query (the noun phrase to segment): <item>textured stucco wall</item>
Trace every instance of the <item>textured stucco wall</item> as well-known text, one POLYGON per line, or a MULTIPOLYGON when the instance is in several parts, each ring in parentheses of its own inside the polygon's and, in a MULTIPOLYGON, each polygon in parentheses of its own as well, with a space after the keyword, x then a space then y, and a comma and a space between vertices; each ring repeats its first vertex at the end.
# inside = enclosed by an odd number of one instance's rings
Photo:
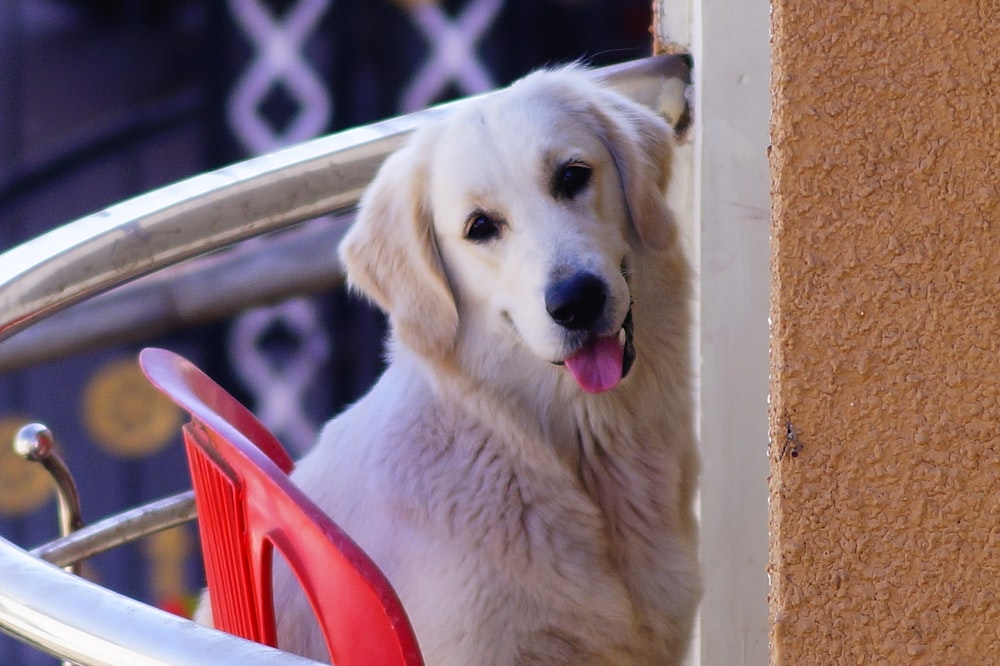
POLYGON ((1000 664, 1000 144, 1000 4, 995 0, 892 2, 888 0, 774 0, 772 18, 772 318, 770 568, 771 660, 773 664, 1000 664))

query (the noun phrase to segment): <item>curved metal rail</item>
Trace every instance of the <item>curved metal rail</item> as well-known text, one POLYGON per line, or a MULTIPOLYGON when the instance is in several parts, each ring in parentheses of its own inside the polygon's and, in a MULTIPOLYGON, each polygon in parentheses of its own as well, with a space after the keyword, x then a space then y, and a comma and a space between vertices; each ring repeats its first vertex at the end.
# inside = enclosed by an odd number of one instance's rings
POLYGON ((186 523, 197 517, 193 491, 187 491, 118 513, 110 517, 79 529, 30 551, 31 555, 61 567, 68 567, 79 563, 93 556, 160 531, 186 523))
MULTIPOLYGON (((4 253, 0 259, 0 341, 76 303, 147 274, 191 258, 325 214, 345 213, 353 208, 384 158, 400 146, 414 127, 464 102, 458 102, 330 135, 176 183, 126 201, 56 229, 4 253)), ((685 93, 690 79, 690 61, 685 55, 659 56, 594 71, 595 76, 663 114, 674 125, 686 123, 688 107, 685 93)), ((337 266, 331 245, 328 265, 337 266)), ((0 359, 0 372, 12 369, 0 359)))
POLYGON ((0 628, 19 639, 58 657, 89 666, 178 666, 194 664, 214 664, 224 666, 305 666, 319 663, 210 629, 146 605, 70 574, 25 552, 0 537, 0 628))
MULTIPOLYGON (((6 339, 51 316, 118 286, 122 288, 102 297, 105 301, 149 298, 150 282, 135 279, 194 257, 322 215, 349 213, 382 161, 419 124, 460 102, 324 137, 156 190, 66 225, 0 255, 0 340, 6 339)), ((194 518, 190 492, 119 514, 28 553, 0 537, 0 630, 61 658, 85 665, 178 666, 191 663, 292 665, 317 663, 196 625, 66 573, 59 568, 147 534, 194 518)), ((594 75, 664 115, 675 126, 687 123, 690 61, 686 56, 661 56, 594 71, 594 75)), ((6 347, 0 342, 0 372, 12 369, 33 341, 37 345, 41 340, 18 336, 6 347), (3 356, 3 349, 16 348, 17 337, 25 341, 20 353, 3 356)), ((134 318, 115 324, 119 327, 154 325, 163 314, 147 308, 139 321, 134 318)), ((198 272, 217 270, 218 257, 211 257, 199 268, 186 268, 180 279, 198 279, 198 272)), ((226 306, 233 308, 252 304, 257 296, 247 290, 226 306)), ((337 269, 332 243, 325 269, 326 274, 337 269)), ((304 278, 298 274, 288 282, 299 286, 304 278)), ((283 288, 269 288, 271 298, 283 288)))

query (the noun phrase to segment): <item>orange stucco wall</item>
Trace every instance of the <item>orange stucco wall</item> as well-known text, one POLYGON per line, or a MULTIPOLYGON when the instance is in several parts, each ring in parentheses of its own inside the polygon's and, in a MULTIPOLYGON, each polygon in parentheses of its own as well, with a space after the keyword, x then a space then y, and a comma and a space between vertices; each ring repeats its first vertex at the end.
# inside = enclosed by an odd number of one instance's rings
POLYGON ((1000 5, 996 1, 774 0, 772 18, 772 296, 770 630, 772 664, 1000 664, 1000 5))

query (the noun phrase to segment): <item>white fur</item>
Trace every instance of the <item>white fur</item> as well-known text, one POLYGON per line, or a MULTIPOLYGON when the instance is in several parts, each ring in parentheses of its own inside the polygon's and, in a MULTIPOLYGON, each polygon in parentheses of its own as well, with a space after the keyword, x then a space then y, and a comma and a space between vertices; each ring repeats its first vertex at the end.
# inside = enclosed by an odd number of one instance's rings
MULTIPOLYGON (((497 664, 677 664, 685 652, 700 590, 692 500, 697 472, 689 380, 688 313, 689 273, 664 196, 670 165, 670 128, 650 112, 595 84, 573 67, 534 74, 416 133, 408 145, 388 159, 366 194, 357 221, 340 248, 352 285, 387 311, 392 327, 389 367, 370 393, 326 426, 315 449, 300 461, 292 478, 370 554, 394 585, 410 617, 427 664, 463 666, 497 664), (547 315, 543 294, 553 274, 581 269, 600 275, 608 285, 608 306, 600 324, 614 334, 632 303, 637 361, 618 387, 600 395, 586 395, 559 364, 580 343, 547 315), (552 171, 568 160, 581 160, 593 169, 589 187, 570 201, 552 196, 552 171), (480 208, 505 220, 502 236, 492 243, 473 243, 462 234, 470 213, 480 208)), ((286 570, 278 570, 275 588, 281 648, 326 660, 323 644, 286 570)))

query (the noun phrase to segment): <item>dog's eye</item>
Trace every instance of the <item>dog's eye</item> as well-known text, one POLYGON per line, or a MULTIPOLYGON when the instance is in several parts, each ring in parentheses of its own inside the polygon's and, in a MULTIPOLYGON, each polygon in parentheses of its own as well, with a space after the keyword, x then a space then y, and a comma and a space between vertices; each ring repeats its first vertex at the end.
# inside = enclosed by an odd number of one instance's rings
POLYGON ((590 167, 579 163, 571 163, 561 167, 556 173, 553 184, 553 193, 558 198, 572 199, 577 194, 586 187, 589 182, 592 171, 590 167))
POLYGON ((501 224, 497 219, 483 212, 476 212, 471 215, 467 222, 465 230, 465 237, 469 240, 475 242, 486 242, 494 239, 500 234, 501 224))

